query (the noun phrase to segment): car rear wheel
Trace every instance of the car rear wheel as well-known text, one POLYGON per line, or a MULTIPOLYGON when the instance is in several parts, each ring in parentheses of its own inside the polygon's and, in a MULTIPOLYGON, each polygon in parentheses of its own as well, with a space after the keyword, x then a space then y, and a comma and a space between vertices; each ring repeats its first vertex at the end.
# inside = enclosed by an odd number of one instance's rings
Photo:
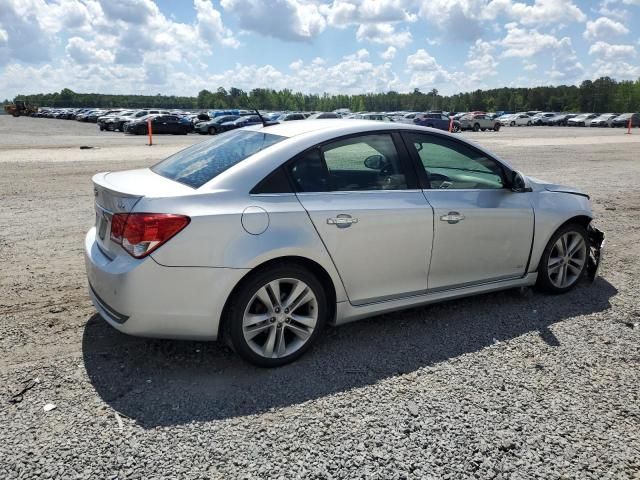
POLYGON ((224 321, 224 335, 234 350, 246 361, 261 367, 275 367, 290 363, 307 351, 316 340, 326 321, 327 313, 326 295, 322 284, 307 269, 295 264, 289 264, 258 272, 249 277, 232 297, 224 321))
POLYGON ((516 125, 515 121, 511 121, 510 123, 510 127, 511 125, 512 127, 516 125))
POLYGON ((215 127, 209 127, 208 131, 209 135, 215 135, 217 132, 215 127))
POLYGON ((476 132, 480 130, 480 126, 477 122, 473 127, 473 131, 476 132))
POLYGON ((532 124, 531 120, 530 122, 529 120, 527 123, 527 126, 531 126, 532 124))
POLYGON ((575 287, 584 273, 588 263, 589 242, 587 232, 583 226, 576 224, 569 224, 559 229, 550 240, 542 256, 538 270, 537 286, 544 290, 554 293, 564 293, 575 287))
POLYGON ((493 130, 497 132, 498 131, 500 130, 500 124, 495 124, 493 130))

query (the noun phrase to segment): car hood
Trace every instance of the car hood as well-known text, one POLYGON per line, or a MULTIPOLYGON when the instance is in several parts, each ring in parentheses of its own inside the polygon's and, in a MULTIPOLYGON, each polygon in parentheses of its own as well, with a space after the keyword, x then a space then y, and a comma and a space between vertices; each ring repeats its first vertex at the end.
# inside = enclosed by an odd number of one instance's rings
POLYGON ((589 198, 589 195, 585 192, 573 187, 565 185, 550 183, 543 180, 528 176, 527 178, 534 189, 539 190, 544 190, 552 192, 573 194, 583 196, 589 198))

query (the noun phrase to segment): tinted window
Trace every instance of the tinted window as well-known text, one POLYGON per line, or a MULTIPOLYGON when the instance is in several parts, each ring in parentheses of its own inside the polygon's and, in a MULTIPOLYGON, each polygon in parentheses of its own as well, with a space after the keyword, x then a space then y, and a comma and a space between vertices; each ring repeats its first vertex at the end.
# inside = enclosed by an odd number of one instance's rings
POLYGON ((413 145, 430 180, 430 188, 435 189, 500 189, 504 187, 502 167, 495 161, 487 157, 480 152, 456 141, 441 137, 409 133, 406 135, 410 145, 413 145))
POLYGON ((407 179, 393 141, 389 134, 376 134, 353 137, 327 144, 321 150, 312 150, 299 158, 291 164, 290 171, 298 190, 306 192, 329 191, 349 191, 399 189, 407 189, 407 179))
POLYGON ((217 136, 207 141, 200 143, 181 151, 152 167, 152 171, 167 178, 190 186, 194 188, 198 188, 229 168, 260 151, 285 139, 285 137, 253 131, 235 130, 217 136))

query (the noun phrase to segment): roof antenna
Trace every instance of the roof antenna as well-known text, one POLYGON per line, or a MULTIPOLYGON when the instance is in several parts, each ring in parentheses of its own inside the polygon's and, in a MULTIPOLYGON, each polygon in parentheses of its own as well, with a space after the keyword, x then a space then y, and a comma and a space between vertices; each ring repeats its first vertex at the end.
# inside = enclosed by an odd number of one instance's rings
POLYGON ((263 125, 263 127, 267 127, 269 125, 268 123, 263 117, 260 113, 258 109, 254 108, 254 110, 257 115, 260 119, 263 125))

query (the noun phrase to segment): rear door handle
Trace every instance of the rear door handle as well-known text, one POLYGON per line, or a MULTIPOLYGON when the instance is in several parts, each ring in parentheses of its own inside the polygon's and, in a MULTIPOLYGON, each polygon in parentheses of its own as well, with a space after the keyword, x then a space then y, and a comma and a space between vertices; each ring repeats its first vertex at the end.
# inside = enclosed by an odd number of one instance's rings
POLYGON ((354 218, 347 214, 340 214, 334 217, 327 218, 327 224, 331 225, 335 225, 340 228, 350 227, 350 225, 358 223, 358 219, 354 218))
POLYGON ((461 214, 458 212, 453 211, 451 212, 450 212, 446 215, 441 216, 439 220, 447 222, 450 224, 455 224, 465 219, 465 216, 461 214))

